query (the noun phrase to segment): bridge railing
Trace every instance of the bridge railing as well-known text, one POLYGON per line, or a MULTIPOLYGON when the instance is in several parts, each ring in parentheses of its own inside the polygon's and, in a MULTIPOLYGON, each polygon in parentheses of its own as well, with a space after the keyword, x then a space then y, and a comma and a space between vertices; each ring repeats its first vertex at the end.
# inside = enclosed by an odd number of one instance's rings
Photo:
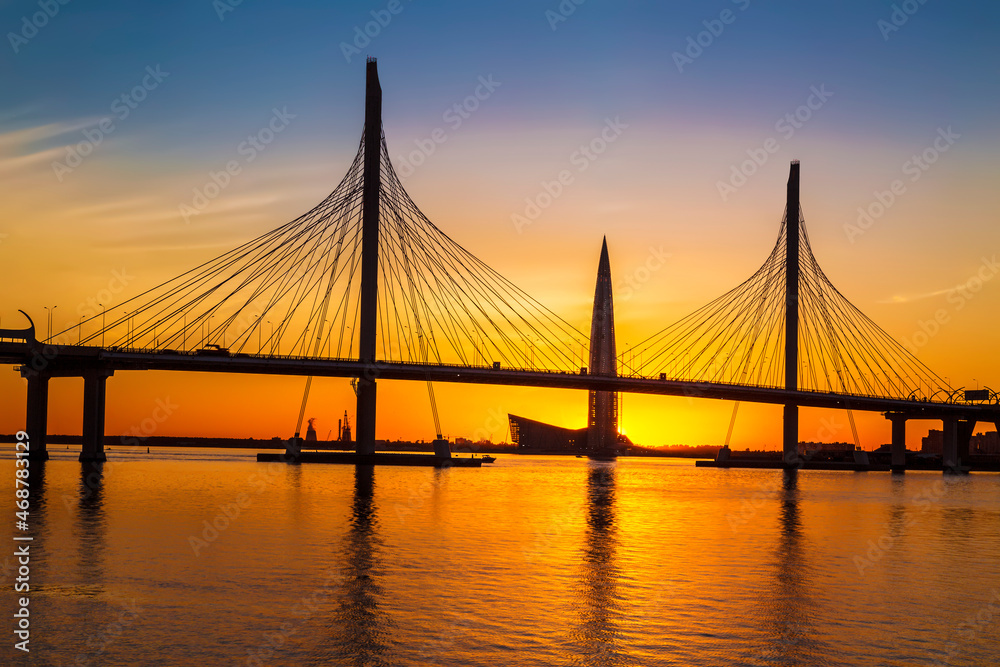
MULTIPOLYGON (((92 350, 101 349, 109 353, 163 355, 174 354, 187 357, 250 359, 284 361, 322 361, 354 363, 359 360, 355 357, 316 357, 305 355, 264 354, 249 352, 232 352, 226 349, 205 348, 193 350, 145 349, 136 347, 114 346, 103 348, 86 345, 73 345, 64 347, 92 350)), ((967 404, 995 405, 1000 403, 1000 395, 990 389, 990 400, 964 400, 963 388, 953 390, 942 398, 937 398, 937 393, 928 397, 919 395, 915 392, 904 398, 899 396, 834 392, 819 389, 799 388, 798 392, 818 396, 841 398, 848 402, 852 399, 880 399, 944 405, 967 404)), ((588 375, 586 367, 575 370, 550 369, 531 367, 503 366, 496 362, 483 364, 453 364, 430 361, 375 361, 376 366, 398 366, 452 368, 460 370, 502 371, 548 375, 588 375)), ((734 386, 770 390, 782 390, 781 386, 749 382, 731 383, 708 381, 672 376, 662 373, 652 376, 631 373, 617 376, 622 379, 631 379, 650 382, 659 381, 720 386, 734 386)), ((0 330, 0 342, 17 342, 24 343, 32 341, 31 330, 0 330)))
POLYGON ((0 329, 0 343, 9 343, 31 345, 35 342, 33 326, 25 329, 0 329))

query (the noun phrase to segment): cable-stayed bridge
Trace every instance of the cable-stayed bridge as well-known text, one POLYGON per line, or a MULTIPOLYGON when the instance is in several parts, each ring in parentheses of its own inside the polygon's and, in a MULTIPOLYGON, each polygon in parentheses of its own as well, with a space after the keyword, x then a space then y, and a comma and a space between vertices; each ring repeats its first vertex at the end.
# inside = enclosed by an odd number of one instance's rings
POLYGON ((761 268, 743 284, 621 354, 611 369, 588 368, 590 338, 453 241, 421 212, 406 192, 389 159, 381 119, 381 93, 375 60, 368 60, 365 126, 358 151, 343 180, 324 201, 298 218, 41 342, 36 338, 33 324, 22 330, 0 330, 0 361, 17 364, 28 383, 26 426, 35 456, 44 457, 49 379, 68 376, 84 378, 83 460, 103 460, 106 379, 118 371, 159 370, 344 377, 356 378, 358 454, 375 450, 376 379, 423 380, 675 395, 784 405, 784 448, 789 465, 797 451, 799 406, 884 412, 893 422, 893 465, 905 465, 905 422, 909 419, 941 419, 945 426, 945 467, 958 467, 977 421, 1000 423, 995 393, 987 399, 955 390, 855 307, 831 283, 813 256, 799 204, 799 164, 793 161, 777 243, 761 268))

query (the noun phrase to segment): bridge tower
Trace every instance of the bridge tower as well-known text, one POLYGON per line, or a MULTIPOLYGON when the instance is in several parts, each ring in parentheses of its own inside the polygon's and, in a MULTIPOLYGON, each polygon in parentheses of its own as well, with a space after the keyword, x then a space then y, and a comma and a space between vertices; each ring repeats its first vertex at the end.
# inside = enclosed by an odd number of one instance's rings
POLYGON ((356 454, 372 454, 375 448, 376 402, 376 376, 375 357, 376 353, 379 214, 380 203, 381 171, 380 167, 382 126, 382 93, 378 77, 376 59, 367 59, 364 140, 364 164, 362 206, 362 245, 359 350, 359 359, 366 367, 365 373, 357 381, 356 454))
MULTIPOLYGON (((785 275, 786 279, 785 317, 785 390, 797 391, 798 359, 799 285, 799 264, 800 242, 799 209, 799 161, 795 160, 791 162, 787 186, 785 223, 786 239, 785 275)), ((783 460, 786 467, 792 467, 798 456, 798 406, 794 403, 786 403, 784 407, 783 422, 783 460)))
MULTIPOLYGON (((603 243, 599 263, 593 310, 590 344, 590 374, 595 375, 617 377, 612 285, 609 256, 605 237, 603 243)), ((587 447, 590 453, 598 455, 615 455, 617 448, 618 426, 618 394, 614 392, 590 390, 589 395, 589 406, 587 447)))

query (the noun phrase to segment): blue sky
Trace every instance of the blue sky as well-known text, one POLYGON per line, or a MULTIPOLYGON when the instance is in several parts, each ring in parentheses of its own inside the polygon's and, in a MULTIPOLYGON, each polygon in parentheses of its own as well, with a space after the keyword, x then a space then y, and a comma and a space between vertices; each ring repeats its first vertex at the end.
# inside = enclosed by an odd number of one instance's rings
MULTIPOLYGON (((553 30, 545 11, 559 11, 559 2, 427 2, 400 0, 401 9, 363 51, 380 58, 387 90, 387 119, 415 123, 463 92, 477 76, 491 71, 508 87, 494 112, 536 122, 595 117, 613 112, 652 116, 665 123, 698 119, 751 124, 776 101, 792 105, 810 84, 827 83, 840 97, 830 128, 893 139, 924 125, 950 122, 971 129, 990 129, 998 108, 998 5, 978 2, 927 2, 885 41, 877 22, 891 17, 894 3, 884 2, 583 2, 566 19, 553 30), (736 17, 683 73, 678 72, 672 56, 727 9, 736 17)), ((339 47, 388 2, 243 2, 218 18, 218 3, 200 2, 70 2, 25 44, 3 50, 4 98, 0 115, 11 125, 72 120, 106 113, 111 99, 136 84, 145 66, 159 64, 170 73, 169 85, 128 125, 127 133, 152 133, 164 146, 176 145, 174 132, 189 132, 211 145, 214 136, 242 121, 250 124, 276 100, 309 110, 311 128, 345 114, 358 114, 357 98, 363 84, 358 57, 348 64, 339 47)), ((3 2, 0 19, 6 33, 21 31, 22 18, 40 10, 36 2, 3 2)))

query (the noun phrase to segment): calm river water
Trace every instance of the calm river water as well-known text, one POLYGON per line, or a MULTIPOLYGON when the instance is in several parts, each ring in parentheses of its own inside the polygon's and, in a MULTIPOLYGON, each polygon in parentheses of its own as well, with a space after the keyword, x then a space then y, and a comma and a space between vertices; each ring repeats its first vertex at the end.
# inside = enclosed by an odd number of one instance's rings
MULTIPOLYGON (((780 471, 696 469, 690 459, 623 459, 613 464, 562 457, 504 456, 484 469, 363 468, 335 465, 257 464, 245 450, 112 450, 99 475, 75 461, 76 452, 53 445, 51 462, 31 466, 30 654, 14 650, 15 558, 2 557, 7 645, 0 647, 0 664, 73 665, 995 665, 1000 661, 1000 475, 887 474, 804 471, 788 477, 780 471)), ((14 462, 7 448, 0 481, 12 543, 14 462)))

